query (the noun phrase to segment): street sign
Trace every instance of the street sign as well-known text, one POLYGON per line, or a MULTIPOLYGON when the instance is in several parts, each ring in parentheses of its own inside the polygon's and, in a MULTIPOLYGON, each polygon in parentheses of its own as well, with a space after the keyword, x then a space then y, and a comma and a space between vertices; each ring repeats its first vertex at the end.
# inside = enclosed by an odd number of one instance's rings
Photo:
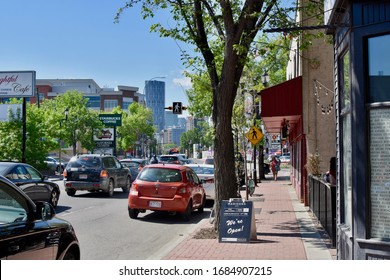
POLYGON ((246 133, 246 138, 254 145, 255 145, 260 141, 261 141, 264 135, 262 133, 257 127, 253 126, 252 126, 249 132, 246 133))
POLYGON ((114 127, 117 126, 121 126, 122 124, 122 115, 120 114, 99 114, 99 118, 102 123, 108 126, 114 127))

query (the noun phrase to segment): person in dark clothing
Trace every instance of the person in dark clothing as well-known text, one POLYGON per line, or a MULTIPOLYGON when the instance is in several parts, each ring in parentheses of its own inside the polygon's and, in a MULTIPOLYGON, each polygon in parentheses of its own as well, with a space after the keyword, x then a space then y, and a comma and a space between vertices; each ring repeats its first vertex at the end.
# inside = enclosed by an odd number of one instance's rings
POLYGON ((158 159, 157 159, 156 155, 153 155, 152 159, 150 160, 150 164, 157 164, 158 163, 158 159))

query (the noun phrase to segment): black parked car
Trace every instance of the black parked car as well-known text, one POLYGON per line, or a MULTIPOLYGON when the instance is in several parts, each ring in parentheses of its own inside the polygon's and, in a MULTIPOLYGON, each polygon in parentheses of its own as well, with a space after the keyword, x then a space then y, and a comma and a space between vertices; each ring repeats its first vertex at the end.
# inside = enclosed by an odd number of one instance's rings
POLYGON ((16 162, 0 162, 0 175, 2 175, 10 180, 28 195, 34 202, 41 201, 45 201, 50 203, 54 207, 56 207, 58 203, 60 195, 60 190, 59 186, 55 182, 49 181, 47 177, 42 175, 40 172, 30 165, 28 164, 16 162))
POLYGON ((105 192, 109 197, 113 196, 115 188, 122 188, 123 192, 129 192, 131 185, 131 175, 129 169, 121 164, 116 157, 111 155, 93 154, 85 154, 81 155, 76 155, 70 159, 63 174, 65 190, 69 196, 74 196, 77 190, 81 190, 93 192, 105 192))
POLYGON ((55 210, 48 202, 39 202, 35 203, 19 188, 8 179, 0 175, 0 259, 17 260, 23 260, 32 259, 41 260, 45 259, 58 260, 80 260, 80 246, 74 230, 72 226, 69 222, 55 217, 55 210))

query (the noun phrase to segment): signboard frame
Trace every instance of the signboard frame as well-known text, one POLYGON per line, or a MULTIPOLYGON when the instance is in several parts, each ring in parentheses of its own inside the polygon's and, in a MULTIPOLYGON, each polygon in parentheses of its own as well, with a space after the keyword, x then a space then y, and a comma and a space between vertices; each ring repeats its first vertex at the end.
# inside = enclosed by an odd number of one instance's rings
POLYGON ((35 96, 36 78, 36 71, 0 71, 0 98, 14 98, 33 97, 35 96))
POLYGON ((219 238, 219 242, 236 243, 248 243, 252 240, 256 240, 256 227, 254 213, 254 209, 253 202, 248 200, 237 198, 238 199, 222 200, 221 203, 220 211, 219 238))

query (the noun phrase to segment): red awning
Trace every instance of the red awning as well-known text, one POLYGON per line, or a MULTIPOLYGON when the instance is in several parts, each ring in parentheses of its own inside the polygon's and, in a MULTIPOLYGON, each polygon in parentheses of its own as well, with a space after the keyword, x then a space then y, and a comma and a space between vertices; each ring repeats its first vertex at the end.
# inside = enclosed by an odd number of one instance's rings
POLYGON ((270 87, 261 91, 261 117, 265 128, 268 133, 280 133, 282 125, 288 123, 291 130, 298 121, 299 121, 302 115, 302 78, 300 75, 299 77, 292 79, 272 87, 270 87))

